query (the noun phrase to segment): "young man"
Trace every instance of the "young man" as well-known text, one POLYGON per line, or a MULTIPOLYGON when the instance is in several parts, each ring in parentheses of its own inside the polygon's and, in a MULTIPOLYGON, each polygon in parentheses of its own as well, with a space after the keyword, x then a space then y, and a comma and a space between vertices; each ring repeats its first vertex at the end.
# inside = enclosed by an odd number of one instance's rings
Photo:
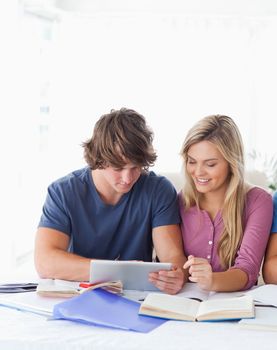
POLYGON ((156 157, 152 144, 153 134, 147 126, 144 117, 133 110, 123 108, 102 116, 97 122, 91 139, 84 143, 84 156, 88 166, 72 173, 52 183, 49 187, 35 242, 35 265, 40 276, 44 278, 55 278, 71 280, 89 280, 90 259, 110 259, 151 261, 153 245, 160 262, 173 262, 174 268, 170 271, 163 271, 149 274, 149 280, 160 289, 171 294, 177 293, 182 287, 186 278, 182 268, 186 259, 183 252, 180 230, 176 191, 167 179, 148 172, 148 168, 154 164, 156 157))

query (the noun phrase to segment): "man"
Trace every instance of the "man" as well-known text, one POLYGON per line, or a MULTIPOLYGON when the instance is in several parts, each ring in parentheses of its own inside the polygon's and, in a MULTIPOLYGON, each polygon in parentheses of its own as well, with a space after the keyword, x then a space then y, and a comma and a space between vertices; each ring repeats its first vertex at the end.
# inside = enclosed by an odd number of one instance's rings
POLYGON ((149 166, 153 165, 157 157, 152 145, 153 134, 147 126, 144 117, 133 110, 123 108, 102 116, 97 122, 91 139, 84 143, 84 157, 89 166, 73 172, 50 185, 48 191, 37 233, 35 247, 35 263, 37 271, 42 278, 53 278, 82 281, 89 280, 90 259, 111 259, 152 261, 152 251, 154 246, 158 259, 162 262, 171 262, 175 267, 170 271, 161 271, 149 274, 149 280, 160 289, 171 294, 177 293, 183 287, 185 276, 182 267, 186 259, 183 252, 179 223, 178 208, 175 189, 167 179, 148 171, 149 166))

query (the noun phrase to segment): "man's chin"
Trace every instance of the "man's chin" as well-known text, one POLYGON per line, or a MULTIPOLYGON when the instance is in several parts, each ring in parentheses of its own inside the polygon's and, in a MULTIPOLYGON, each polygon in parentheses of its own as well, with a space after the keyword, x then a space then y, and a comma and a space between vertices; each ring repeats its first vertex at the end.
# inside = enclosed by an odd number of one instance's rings
POLYGON ((118 192, 123 193, 128 193, 131 189, 133 187, 133 183, 132 185, 118 185, 117 188, 118 192))

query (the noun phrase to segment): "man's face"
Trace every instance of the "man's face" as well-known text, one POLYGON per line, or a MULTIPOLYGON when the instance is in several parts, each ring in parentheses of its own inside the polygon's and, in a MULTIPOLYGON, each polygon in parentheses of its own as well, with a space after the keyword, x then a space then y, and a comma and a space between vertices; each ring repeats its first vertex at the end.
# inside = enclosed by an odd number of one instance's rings
POLYGON ((134 164, 127 162, 123 168, 117 168, 110 166, 106 167, 106 168, 101 170, 106 182, 116 193, 123 194, 129 192, 140 176, 142 171, 141 167, 134 164))

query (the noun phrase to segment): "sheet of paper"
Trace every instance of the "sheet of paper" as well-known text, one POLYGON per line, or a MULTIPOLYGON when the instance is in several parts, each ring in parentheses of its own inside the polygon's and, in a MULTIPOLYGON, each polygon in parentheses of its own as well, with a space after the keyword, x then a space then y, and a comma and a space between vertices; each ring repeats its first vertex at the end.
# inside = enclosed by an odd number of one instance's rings
POLYGON ((245 292, 242 291, 238 292, 211 292, 200 289, 196 283, 194 283, 188 282, 190 283, 186 283, 182 290, 176 295, 180 296, 195 299, 201 301, 209 300, 214 299, 220 299, 233 298, 245 295, 245 292))
POLYGON ((146 291, 128 290, 124 290, 123 294, 123 298, 124 297, 131 300, 136 301, 140 303, 142 303, 146 297, 150 292, 151 291, 146 291))
POLYGON ((239 322, 239 326, 248 328, 266 330, 272 330, 277 331, 277 310, 276 308, 266 307, 256 307, 255 314, 255 318, 251 319, 243 319, 239 322))
POLYGON ((268 304, 277 307, 277 285, 269 284, 267 284, 248 291, 245 293, 252 296, 254 300, 258 301, 264 304, 268 304))
POLYGON ((177 294, 178 296, 183 297, 195 299, 200 301, 207 300, 209 297, 209 292, 202 290, 194 283, 186 283, 182 290, 177 294))
POLYGON ((35 292, 29 292, 27 293, 14 294, 6 295, 0 295, 0 305, 20 310, 27 311, 43 315, 48 316, 52 315, 53 308, 55 304, 59 303, 64 300, 64 298, 60 298, 46 297, 40 296, 35 292))

